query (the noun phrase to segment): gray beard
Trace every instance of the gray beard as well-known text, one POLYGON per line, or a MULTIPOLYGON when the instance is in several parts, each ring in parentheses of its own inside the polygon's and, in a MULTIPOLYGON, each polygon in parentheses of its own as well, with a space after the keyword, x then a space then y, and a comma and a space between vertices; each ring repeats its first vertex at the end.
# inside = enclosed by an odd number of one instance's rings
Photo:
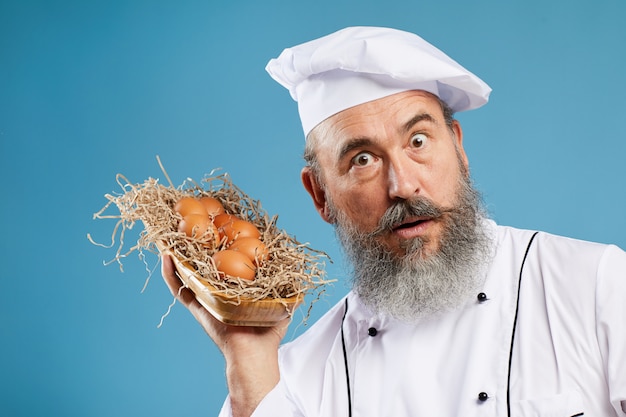
POLYGON ((403 321, 414 323, 455 309, 465 304, 470 298, 475 297, 484 283, 485 276, 484 269, 490 258, 490 239, 484 228, 484 215, 480 196, 466 176, 462 175, 457 194, 456 203, 452 208, 443 208, 422 197, 398 202, 388 209, 381 219, 377 230, 370 233, 363 233, 329 202, 330 214, 334 217, 336 234, 353 269, 352 289, 374 313, 384 314, 403 321), (424 249, 425 241, 419 237, 406 242, 404 255, 394 253, 377 239, 379 235, 410 216, 431 216, 439 219, 443 225, 443 232, 436 252, 427 254, 424 249))

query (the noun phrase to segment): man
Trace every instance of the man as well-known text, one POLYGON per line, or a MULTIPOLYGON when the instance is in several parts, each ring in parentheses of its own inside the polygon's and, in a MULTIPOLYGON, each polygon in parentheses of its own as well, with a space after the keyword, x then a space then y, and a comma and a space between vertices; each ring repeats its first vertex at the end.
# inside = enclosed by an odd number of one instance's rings
MULTIPOLYGON (((200 307, 191 293, 183 291, 180 297, 225 355, 229 394, 222 415, 257 416, 626 416, 626 253, 615 247, 500 226, 485 218, 477 192, 472 188, 460 125, 452 113, 475 108, 487 102, 490 89, 485 83, 414 34, 383 28, 355 27, 286 50, 266 67, 274 79, 289 89, 298 106, 307 142, 302 180, 323 220, 332 223, 354 269, 353 290, 298 339, 279 348, 288 322, 269 329, 232 327, 221 324, 200 307)), ((163 275, 175 295, 181 287, 169 259, 164 259, 163 275)))

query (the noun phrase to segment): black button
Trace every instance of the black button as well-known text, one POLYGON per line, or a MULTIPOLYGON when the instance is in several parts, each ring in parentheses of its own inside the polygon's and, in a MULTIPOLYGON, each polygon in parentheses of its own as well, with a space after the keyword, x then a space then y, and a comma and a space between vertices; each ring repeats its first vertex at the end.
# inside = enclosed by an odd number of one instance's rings
POLYGON ((377 335, 377 329, 373 327, 370 327, 368 330, 368 335, 373 337, 377 335))
POLYGON ((480 392, 478 395, 478 397, 479 401, 484 402, 485 400, 486 402, 489 397, 487 393, 485 392, 480 392))
POLYGON ((479 301, 481 303, 487 300, 487 295, 483 292, 482 292, 477 295, 478 302, 479 301))

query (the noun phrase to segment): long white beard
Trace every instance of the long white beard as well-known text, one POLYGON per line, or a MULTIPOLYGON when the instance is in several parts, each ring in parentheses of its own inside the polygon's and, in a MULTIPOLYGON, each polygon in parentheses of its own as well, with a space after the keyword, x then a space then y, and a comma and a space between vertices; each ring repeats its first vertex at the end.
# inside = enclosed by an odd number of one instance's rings
POLYGON ((376 313, 382 313, 406 322, 416 322, 460 307, 479 292, 485 280, 484 268, 490 257, 490 240, 483 226, 483 212, 480 196, 464 175, 457 193, 456 204, 451 208, 442 208, 422 197, 397 203, 389 209, 381 219, 378 230, 371 233, 363 233, 329 202, 331 212, 335 217, 336 233, 353 268, 353 288, 367 306, 376 313), (407 242, 405 255, 398 256, 379 242, 378 236, 393 225, 410 216, 434 216, 442 220, 443 230, 436 253, 424 254, 424 242, 420 237, 407 242))

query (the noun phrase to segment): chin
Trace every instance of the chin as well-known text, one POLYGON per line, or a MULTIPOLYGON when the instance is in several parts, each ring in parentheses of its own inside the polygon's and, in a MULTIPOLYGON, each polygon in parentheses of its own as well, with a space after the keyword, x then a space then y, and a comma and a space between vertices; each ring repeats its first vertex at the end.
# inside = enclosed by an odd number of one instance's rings
POLYGON ((431 239, 421 237, 417 237, 409 240, 403 240, 395 250, 391 251, 399 257, 409 261, 414 260, 424 260, 438 253, 439 245, 431 239))

